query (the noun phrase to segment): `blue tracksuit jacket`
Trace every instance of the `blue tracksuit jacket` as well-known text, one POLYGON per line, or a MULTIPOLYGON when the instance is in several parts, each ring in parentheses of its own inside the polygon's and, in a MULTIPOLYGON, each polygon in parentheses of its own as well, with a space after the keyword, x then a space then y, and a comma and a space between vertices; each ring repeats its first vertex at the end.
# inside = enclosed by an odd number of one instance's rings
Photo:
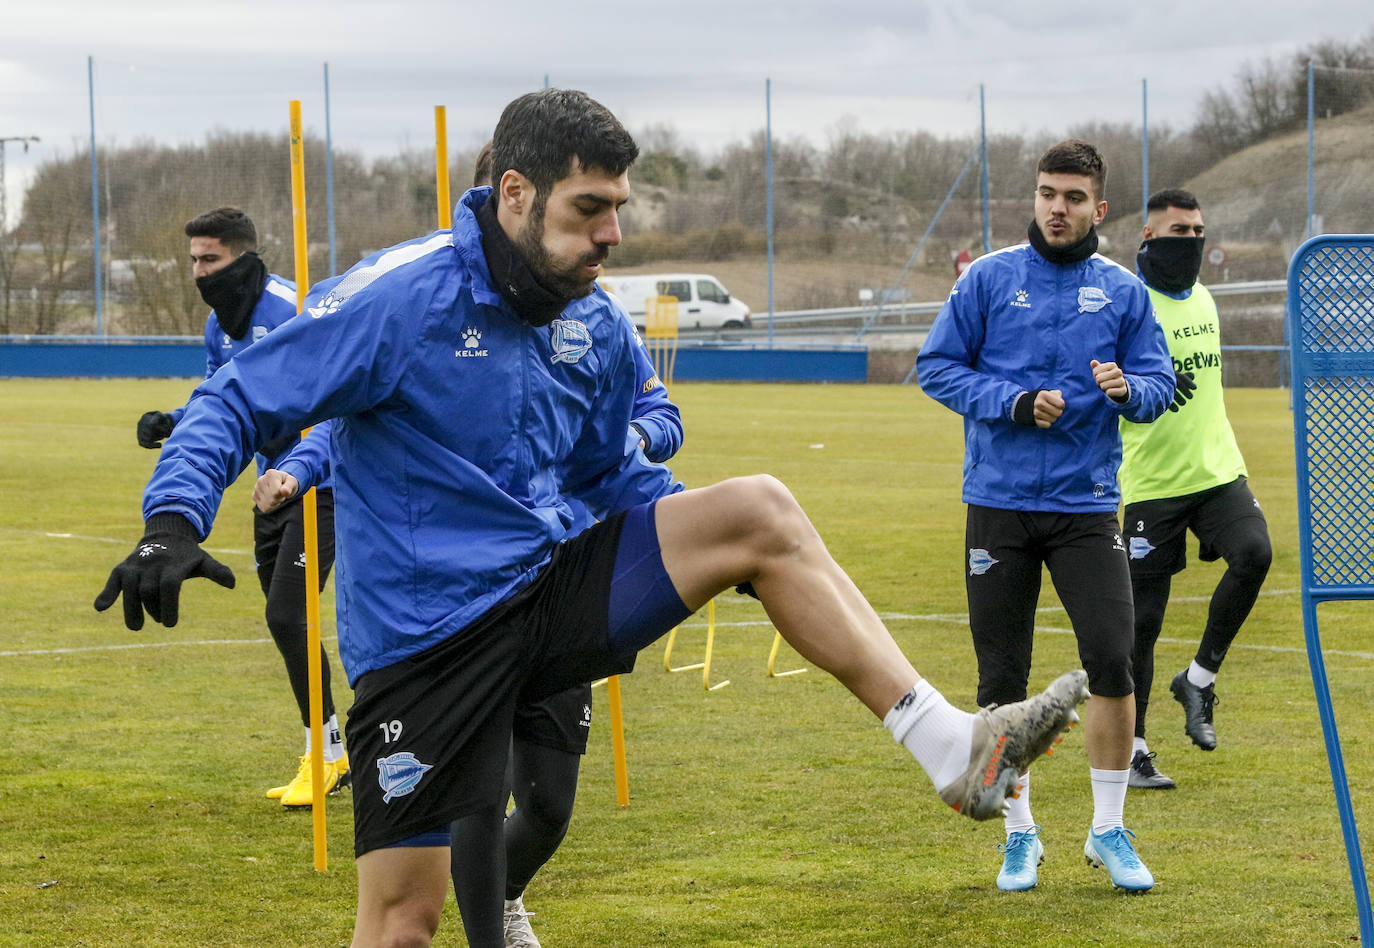
MULTIPOLYGON (((651 461, 665 462, 679 451, 685 437, 679 410, 669 397, 666 388, 658 376, 642 340, 637 337, 634 352, 636 379, 633 423, 643 429, 648 442, 643 454, 651 461)), ((274 467, 296 478, 299 486, 297 497, 313 486, 328 486, 330 466, 329 457, 332 423, 328 420, 317 426, 286 455, 277 459, 274 467)), ((576 521, 574 533, 596 521, 581 502, 574 499, 573 508, 576 521)), ((633 452, 642 438, 639 431, 631 429, 627 434, 626 453, 633 452)), ((629 322, 629 317, 612 296, 611 301, 629 322)))
POLYGON ((1122 416, 1139 423, 1152 421, 1169 406, 1176 383, 1166 343, 1145 289, 1134 274, 1099 254, 1074 264, 1052 264, 1026 243, 980 257, 961 274, 935 321, 917 359, 918 380, 928 395, 965 417, 964 502, 1003 509, 1057 512, 1115 512, 1120 498, 1116 477, 1122 454, 1117 420, 1122 416), (1048 430, 1017 424, 1010 417, 1017 395, 1035 389, 1060 389, 1066 404, 1063 415, 1048 430), (1089 363, 1094 360, 1119 364, 1131 389, 1128 401, 1117 405, 1096 386, 1089 363))
POLYGON ((240 354, 197 389, 160 457, 144 497, 144 513, 179 512, 208 534, 223 490, 258 443, 332 418, 331 453, 336 499, 336 595, 341 657, 350 681, 435 645, 458 632, 496 603, 530 582, 574 524, 568 496, 577 496, 597 513, 618 511, 680 489, 668 470, 625 448, 635 391, 634 331, 601 289, 570 304, 554 322, 538 329, 521 321, 492 286, 474 213, 490 189, 472 189, 461 200, 453 228, 395 246, 361 262, 308 301, 304 312, 240 354))
MULTIPOLYGON (((234 339, 223 330, 214 311, 207 316, 204 337, 206 352, 206 365, 205 378, 210 378, 217 370, 255 342, 260 340, 297 314, 297 295, 294 283, 275 274, 269 274, 262 293, 250 317, 249 331, 240 339, 234 339)), ((260 476, 276 459, 257 454, 257 471, 260 476)), ((180 422, 186 410, 184 405, 169 412, 175 424, 180 422)), ((278 457, 284 456, 292 446, 288 444, 286 448, 278 453, 278 457)), ((330 486, 327 480, 317 486, 324 487, 330 486)))

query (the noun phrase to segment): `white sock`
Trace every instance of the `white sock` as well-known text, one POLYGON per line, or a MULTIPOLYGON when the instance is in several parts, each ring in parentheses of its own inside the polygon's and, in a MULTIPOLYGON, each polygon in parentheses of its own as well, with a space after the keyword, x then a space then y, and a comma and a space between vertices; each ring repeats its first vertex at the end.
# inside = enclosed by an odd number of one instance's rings
MULTIPOLYGON (((322 757, 325 762, 332 762, 338 760, 343 756, 344 752, 336 713, 325 722, 323 728, 325 739, 322 757)), ((304 728, 305 740, 305 756, 309 756, 312 749, 311 730, 308 726, 304 728)))
POLYGON ((1149 751, 1146 740, 1142 737, 1134 737, 1132 751, 1133 755, 1137 753, 1148 755, 1149 751))
POLYGON ((1190 664, 1187 670, 1187 678, 1190 683, 1199 688, 1204 688, 1214 683, 1217 677, 1217 673, 1204 668, 1194 660, 1190 664))
POLYGON ((344 757, 344 747, 342 741, 340 729, 336 714, 331 714, 329 718, 325 723, 323 728, 326 739, 325 747, 323 753, 323 760, 330 762, 336 761, 344 757))
POLYGON ((921 679, 886 715, 883 722, 895 739, 909 750, 929 776, 938 792, 950 786, 967 770, 971 753, 974 716, 954 707, 925 679, 921 679))
POLYGON ((1129 775, 1129 769, 1119 771, 1090 768, 1090 776, 1094 810, 1092 829, 1094 833, 1100 835, 1111 829, 1123 827, 1123 814, 1129 775))
POLYGON ((1036 825, 1031 812, 1029 788, 1030 784, 1029 771, 1021 774, 1013 797, 1008 799, 1008 808, 1004 817, 1004 827, 1009 837, 1012 832, 1026 833, 1036 825))

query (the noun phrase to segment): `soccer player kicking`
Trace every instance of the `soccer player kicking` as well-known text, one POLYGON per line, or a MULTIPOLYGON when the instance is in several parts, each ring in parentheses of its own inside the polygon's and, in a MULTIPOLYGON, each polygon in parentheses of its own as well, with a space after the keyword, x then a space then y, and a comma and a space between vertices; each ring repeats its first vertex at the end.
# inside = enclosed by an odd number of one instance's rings
POLYGON ((1154 647, 1162 628, 1173 574, 1186 569, 1186 531, 1198 536, 1201 561, 1225 560, 1226 568, 1210 600, 1207 620, 1193 660, 1172 678, 1171 691, 1184 710, 1184 732, 1201 750, 1212 751, 1217 743, 1214 727, 1215 681, 1230 646, 1255 603, 1273 557, 1266 520, 1247 482, 1246 468, 1224 406, 1218 312, 1210 293, 1197 279, 1203 255, 1204 223, 1199 203, 1191 192, 1170 188, 1150 196, 1137 265, 1162 326, 1178 379, 1178 389, 1169 412, 1145 427, 1122 418, 1123 459, 1120 473, 1135 615, 1136 722, 1130 786, 1147 789, 1171 789, 1175 782, 1156 768, 1146 740, 1146 713, 1153 679, 1154 647))
MULTIPOLYGON (((592 719, 592 687, 585 682, 540 700, 518 700, 514 713, 510 757, 507 766, 509 793, 503 791, 495 807, 461 817, 452 823, 451 874, 464 929, 470 943, 480 944, 497 923, 492 912, 499 907, 506 948, 541 948, 523 900, 525 888, 557 850, 570 827, 581 761, 586 750, 592 719), (506 814, 507 797, 512 795, 516 806, 506 814)), ((684 440, 680 412, 667 393, 641 341, 633 347, 636 372, 634 415, 627 437, 627 450, 641 450, 650 461, 663 462, 676 454, 684 440)), ((253 494, 254 504, 266 514, 328 479, 331 422, 324 422, 257 480, 253 494)), ((579 531, 594 522, 583 505, 571 503, 576 518, 571 532, 579 531)), ((478 183, 490 180, 490 157, 483 171, 479 157, 478 183)))
MULTIPOLYGON (((1129 570, 1116 516, 1118 498, 1116 471, 1120 458, 1119 417, 1145 424, 1163 412, 1174 392, 1173 370, 1146 291, 1133 274, 1097 253, 1096 225, 1106 216, 1106 163, 1095 147, 1073 139, 1051 147, 1039 161, 1029 242, 988 254, 971 264, 957 281, 917 357, 918 378, 926 393, 965 417, 964 499, 967 507, 967 589, 972 637, 979 670, 978 703, 1023 700, 1031 666, 1034 624, 1043 564, 1047 569, 1074 628, 1091 695, 1084 728, 1094 809, 1083 850, 1090 865, 1107 867, 1113 885, 1132 892, 1151 889, 1154 879, 1136 853, 1123 820, 1134 718, 1131 658, 1133 627, 1129 570)), ((1032 814, 1029 771, 1024 769, 1007 815, 999 889, 1025 890, 1035 886, 1045 850, 1032 814)))
MULTIPOLYGON (((346 728, 355 768, 355 838, 359 891, 354 944, 428 944, 437 928, 449 877, 451 820, 498 805, 516 704, 632 667, 637 653, 726 588, 750 582, 779 632, 803 657, 837 677, 912 752, 945 802, 975 819, 999 816, 1019 774, 1071 724, 1086 693, 1084 672, 1069 672, 1032 699, 970 714, 954 708, 916 672, 784 485, 760 474, 683 492, 666 469, 625 448, 634 402, 633 329, 595 282, 608 251, 620 241, 618 211, 630 194, 628 171, 639 149, 612 113, 580 92, 550 89, 517 98, 503 112, 492 142, 498 187, 466 192, 451 228, 380 252, 358 264, 290 321, 199 386, 160 458, 144 495, 145 535, 95 600, 101 610, 122 597, 126 626, 178 622, 180 584, 194 575, 229 585, 233 574, 201 549, 222 494, 256 444, 329 418, 335 482, 339 648, 356 697, 346 728), (572 497, 604 519, 570 539, 572 497)), ((502 944, 499 926, 483 944, 502 944)))

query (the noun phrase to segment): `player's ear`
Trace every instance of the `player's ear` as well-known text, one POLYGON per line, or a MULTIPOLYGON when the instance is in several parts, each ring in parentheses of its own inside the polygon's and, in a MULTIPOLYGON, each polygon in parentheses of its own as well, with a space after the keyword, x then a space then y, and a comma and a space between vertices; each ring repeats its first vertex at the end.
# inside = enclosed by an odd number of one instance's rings
POLYGON ((502 175, 497 184, 497 191, 503 207, 512 214, 521 218, 533 204, 535 194, 534 183, 515 169, 508 169, 502 175))

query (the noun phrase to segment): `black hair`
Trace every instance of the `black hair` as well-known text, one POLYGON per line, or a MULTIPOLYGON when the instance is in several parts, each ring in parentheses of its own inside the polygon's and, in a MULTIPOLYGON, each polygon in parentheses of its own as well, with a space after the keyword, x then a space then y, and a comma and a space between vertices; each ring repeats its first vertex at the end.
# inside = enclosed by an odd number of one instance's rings
POLYGON ((1148 198, 1146 205, 1147 214, 1150 212, 1164 210, 1170 207, 1176 207, 1186 210, 1200 210, 1200 204, 1192 192, 1179 188, 1171 188, 1157 191, 1148 198))
POLYGON ((221 207, 198 216, 187 222, 184 229, 187 237, 209 237, 217 239, 236 255, 257 249, 257 234, 253 222, 242 210, 232 207, 221 207))
POLYGON ((1097 201, 1104 200, 1106 194, 1107 164, 1105 159, 1093 144, 1077 139, 1068 139, 1051 146, 1040 159, 1036 173, 1086 175, 1092 180, 1097 201))
POLYGON ((537 197, 547 198, 555 183, 572 173, 574 158, 585 169, 595 168, 617 176, 628 170, 638 156, 639 150, 631 135, 610 111, 581 91, 550 88, 516 98, 503 111, 493 136, 491 177, 494 183, 508 170, 515 170, 534 183, 537 197))

